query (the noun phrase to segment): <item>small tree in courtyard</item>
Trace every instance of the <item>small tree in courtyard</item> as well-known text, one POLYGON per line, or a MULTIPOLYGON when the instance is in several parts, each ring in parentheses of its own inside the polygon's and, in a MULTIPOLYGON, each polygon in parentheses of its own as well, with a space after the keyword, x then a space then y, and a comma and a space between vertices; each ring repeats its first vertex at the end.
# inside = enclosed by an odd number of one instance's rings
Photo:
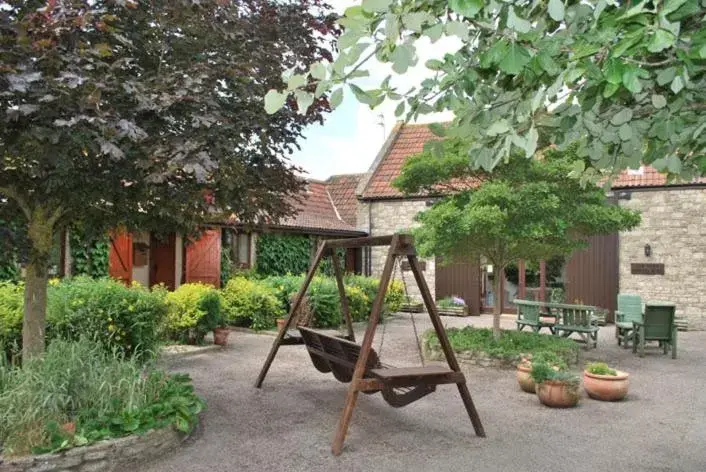
POLYGON ((540 159, 513 158, 510 163, 500 166, 491 174, 468 167, 467 146, 457 141, 443 142, 443 157, 437 159, 429 151, 414 157, 407 162, 395 185, 406 193, 439 193, 441 189, 452 193, 418 215, 417 220, 421 225, 413 231, 421 254, 442 256, 445 262, 460 261, 478 261, 483 258, 493 265, 496 275, 494 279, 495 302, 493 328, 496 337, 500 335, 501 291, 501 276, 508 264, 522 259, 533 260, 546 259, 558 255, 568 256, 571 252, 585 246, 589 236, 631 229, 640 223, 639 213, 611 204, 601 189, 593 185, 583 186, 577 181, 566 177, 577 157, 573 152, 560 152, 549 148, 540 159))
POLYGON ((50 0, 0 1, 0 111, 4 120, 0 129, 0 202, 23 216, 29 242, 23 334, 23 356, 28 357, 43 352, 47 285, 47 269, 54 236, 70 223, 79 221, 93 230, 122 225, 160 231, 195 231, 199 224, 214 220, 216 209, 247 222, 264 213, 273 219, 290 214, 293 208, 286 202, 302 188, 292 166, 282 158, 292 151, 306 124, 320 121, 329 107, 325 95, 306 102, 283 104, 285 110, 274 117, 264 114, 261 103, 268 89, 283 86, 283 72, 307 70, 310 64, 330 58, 331 41, 338 35, 328 6, 317 0, 289 1, 265 0, 50 0))

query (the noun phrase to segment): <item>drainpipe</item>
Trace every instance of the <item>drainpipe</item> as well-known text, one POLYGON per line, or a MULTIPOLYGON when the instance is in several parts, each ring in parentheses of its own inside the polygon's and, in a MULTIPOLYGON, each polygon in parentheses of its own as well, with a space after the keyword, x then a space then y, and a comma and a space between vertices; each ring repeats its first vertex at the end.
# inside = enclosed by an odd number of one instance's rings
MULTIPOLYGON (((372 254, 372 248, 368 245, 366 248, 367 255, 366 260, 366 275, 371 277, 372 273, 372 264, 371 260, 372 254)), ((368 201, 368 235, 372 237, 372 201, 368 201)))

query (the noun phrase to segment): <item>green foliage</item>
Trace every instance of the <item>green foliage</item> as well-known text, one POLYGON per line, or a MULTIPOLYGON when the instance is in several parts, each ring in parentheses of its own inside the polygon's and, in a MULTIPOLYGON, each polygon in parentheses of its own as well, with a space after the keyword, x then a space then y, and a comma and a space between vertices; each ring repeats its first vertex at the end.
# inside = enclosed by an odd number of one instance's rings
POLYGON ((126 355, 140 354, 148 357, 155 352, 159 343, 159 327, 167 313, 167 307, 160 297, 139 286, 127 287, 116 281, 108 279, 93 280, 87 277, 78 277, 71 280, 51 284, 48 293, 48 304, 47 335, 49 339, 60 338, 68 340, 75 340, 84 337, 101 342, 109 349, 114 349, 126 355))
POLYGON ((19 349, 22 339, 22 332, 24 296, 24 286, 20 283, 16 284, 8 282, 0 282, 0 358, 6 356, 9 358, 19 353, 19 349))
POLYGON ((291 300, 298 292, 304 281, 304 276, 298 275, 282 275, 280 276, 270 276, 262 279, 263 284, 270 288, 274 293, 283 309, 285 313, 289 313, 291 306, 291 300))
POLYGON ((270 329, 276 325, 276 319, 284 316, 285 312, 282 299, 277 296, 275 290, 263 281, 247 279, 243 277, 237 277, 228 281, 221 292, 223 300, 223 311, 226 321, 239 326, 246 326, 258 330, 270 329))
POLYGON ((220 271, 220 286, 223 287, 225 286, 228 280, 230 280, 233 275, 233 265, 231 255, 231 251, 230 247, 225 246, 221 248, 220 271))
POLYGON ((198 414, 206 404, 195 395, 189 378, 184 375, 169 375, 150 366, 144 366, 140 360, 109 351, 99 343, 83 339, 77 342, 52 341, 43 359, 33 359, 23 363, 22 368, 8 364, 0 358, 0 442, 6 455, 18 455, 56 451, 105 439, 143 433, 151 429, 172 425, 182 431, 190 431, 196 423, 198 414), (70 422, 75 423, 75 434, 71 434, 60 426, 70 422))
POLYGON ((72 270, 72 275, 85 275, 95 278, 108 277, 109 262, 110 242, 107 235, 103 235, 99 237, 90 237, 85 230, 77 226, 70 229, 70 240, 69 245, 71 254, 72 270))
POLYGON ((307 293, 311 310, 313 313, 313 322, 315 327, 324 328, 337 327, 341 325, 343 320, 341 311, 339 294, 337 285, 334 278, 319 276, 315 276, 307 293))
POLYGON ((348 303, 351 319, 355 322, 364 321, 368 319, 369 317, 372 304, 372 301, 363 289, 357 286, 348 286, 346 289, 346 296, 348 303))
POLYGON ((399 311, 405 302, 404 284, 398 280, 390 282, 384 301, 384 314, 394 313, 399 311))
POLYGON ((609 367, 606 363, 602 362, 594 362, 592 363, 588 363, 585 367, 586 371, 592 374, 599 375, 603 375, 616 376, 617 374, 616 370, 609 367))
POLYGON ((456 299, 456 297, 444 297, 436 301, 436 305, 441 308, 453 308, 464 307, 466 303, 461 303, 461 299, 456 299))
POLYGON ((565 299, 565 293, 564 289, 560 288, 553 288, 550 292, 550 300, 548 300, 552 303, 557 303, 562 304, 566 302, 565 299))
POLYGON ((569 372, 557 368, 546 362, 532 361, 532 369, 530 374, 535 383, 539 384, 546 381, 556 381, 565 383, 569 385, 576 386, 579 384, 580 380, 578 376, 569 372))
POLYGON ((200 283, 189 283, 181 285, 177 290, 166 294, 166 302, 168 311, 164 327, 167 338, 180 342, 191 344, 201 344, 206 334, 222 324, 221 305, 221 295, 214 287, 200 283))
POLYGON ((258 273, 264 276, 273 276, 291 274, 301 274, 306 272, 309 267, 311 255, 311 242, 308 236, 296 235, 287 235, 271 233, 263 233, 257 237, 257 256, 256 269, 258 273))
MULTIPOLYGON (((578 346, 573 340, 529 332, 517 331, 503 331, 499 339, 494 338, 491 329, 467 326, 462 328, 448 328, 447 332, 452 348, 456 352, 470 351, 485 352, 488 356, 509 360, 518 361, 529 356, 533 358, 538 355, 551 356, 562 359, 567 363, 575 363, 578 355, 578 346)), ((424 336, 425 348, 439 349, 439 342, 435 332, 430 330, 424 336)))
MULTIPOLYGON (((330 276, 335 276, 334 268, 331 257, 325 257, 321 262, 319 269, 319 273, 323 275, 330 276)), ((341 274, 345 272, 346 249, 338 248, 335 250, 339 260, 339 266, 341 270, 341 274)))
POLYGON ((348 8, 339 23, 346 28, 338 43, 340 53, 333 65, 321 74, 321 64, 311 64, 309 71, 268 105, 268 113, 287 102, 286 96, 315 88, 321 94, 333 89, 337 104, 341 102, 346 85, 360 102, 375 108, 387 99, 399 102, 395 114, 413 120, 426 113, 452 112, 456 118, 438 134, 461 139, 468 165, 491 170, 517 153, 530 159, 538 149, 552 143, 561 149, 578 142, 578 157, 573 176, 584 182, 596 182, 619 169, 636 168, 644 161, 674 178, 690 179, 706 172, 706 46, 706 32, 703 27, 706 5, 699 0, 612 2, 606 0, 529 2, 487 2, 480 0, 429 1, 403 0, 364 0, 360 6, 348 8), (391 74, 375 85, 364 79, 365 90, 356 85, 356 78, 368 76, 367 63, 372 58, 390 65, 395 74, 404 74, 417 63, 417 40, 437 42, 442 36, 453 37, 458 48, 426 63, 427 74, 414 72, 414 87, 399 88, 391 74))

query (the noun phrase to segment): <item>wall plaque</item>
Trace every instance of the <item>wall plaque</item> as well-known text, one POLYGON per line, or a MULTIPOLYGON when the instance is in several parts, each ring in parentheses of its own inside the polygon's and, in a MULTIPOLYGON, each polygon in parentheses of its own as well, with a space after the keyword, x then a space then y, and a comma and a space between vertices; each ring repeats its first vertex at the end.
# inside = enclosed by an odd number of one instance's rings
MULTIPOLYGON (((406 261, 401 261, 401 268, 403 271, 407 271, 411 270, 411 267, 409 261, 404 260, 406 261)), ((419 264, 422 271, 426 271, 426 261, 419 261, 419 264)))
POLYGON ((631 263, 631 274, 640 275, 664 275, 665 271, 663 263, 631 263))

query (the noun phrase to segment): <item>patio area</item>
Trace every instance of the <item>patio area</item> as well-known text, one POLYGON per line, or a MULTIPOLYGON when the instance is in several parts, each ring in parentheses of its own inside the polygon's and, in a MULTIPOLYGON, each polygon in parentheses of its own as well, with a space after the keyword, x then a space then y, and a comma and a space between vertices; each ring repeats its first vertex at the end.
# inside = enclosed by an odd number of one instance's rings
MULTIPOLYGON (((597 349, 581 352, 581 367, 586 360, 602 360, 630 373, 630 392, 626 400, 615 404, 595 401, 584 396, 576 409, 558 410, 542 407, 534 395, 520 392, 514 371, 464 366, 469 388, 484 425, 488 438, 476 438, 455 386, 441 385, 435 393, 403 409, 392 409, 377 395, 360 395, 342 455, 336 458, 330 454, 331 439, 344 401, 347 386, 314 369, 303 346, 283 346, 260 391, 252 386, 273 340, 271 336, 232 332, 227 349, 169 359, 170 369, 190 373, 199 392, 209 402, 199 431, 181 449, 143 469, 149 472, 186 471, 371 471, 468 471, 536 471, 553 470, 596 471, 634 470, 645 471, 706 471, 706 422, 704 418, 706 407, 706 332, 680 332, 678 359, 661 354, 661 349, 651 348, 643 359, 616 345, 613 326, 600 328, 597 349)), ((419 364, 410 315, 398 315, 388 321, 381 356, 384 362, 402 366, 419 364)), ((461 318, 443 317, 446 326, 491 326, 491 316, 461 318)), ((426 313, 414 315, 420 334, 431 327, 426 313)), ((514 329, 514 316, 503 316, 503 328, 514 329)), ((372 345, 379 351, 380 332, 372 345)), ((359 325, 355 328, 361 338, 364 326, 359 325)))

